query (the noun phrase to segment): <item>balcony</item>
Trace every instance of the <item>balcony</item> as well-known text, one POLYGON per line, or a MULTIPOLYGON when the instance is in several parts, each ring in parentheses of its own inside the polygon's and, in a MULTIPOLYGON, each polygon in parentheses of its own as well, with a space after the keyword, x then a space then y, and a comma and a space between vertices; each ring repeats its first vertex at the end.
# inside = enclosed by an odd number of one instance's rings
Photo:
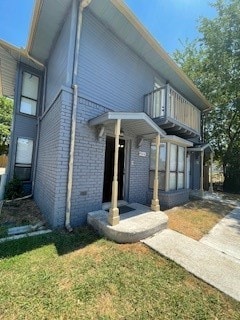
POLYGON ((169 85, 165 85, 149 93, 144 96, 145 102, 144 112, 148 114, 157 124, 169 134, 177 135, 183 138, 192 138, 199 137, 201 133, 201 111, 192 104, 176 91, 169 85))

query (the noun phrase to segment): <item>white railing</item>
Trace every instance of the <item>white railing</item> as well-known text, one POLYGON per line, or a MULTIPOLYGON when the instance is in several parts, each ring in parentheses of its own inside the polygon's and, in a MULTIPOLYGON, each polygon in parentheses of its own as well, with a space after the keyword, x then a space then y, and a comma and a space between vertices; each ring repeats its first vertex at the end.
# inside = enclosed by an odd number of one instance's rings
POLYGON ((166 96, 166 86, 163 86, 145 95, 145 112, 152 118, 162 117, 165 116, 166 96))
POLYGON ((151 118, 165 117, 169 120, 173 119, 174 120, 181 124, 183 124, 193 130, 200 134, 201 130, 201 113, 199 109, 198 109, 170 86, 166 85, 155 90, 150 93, 145 95, 145 111, 151 118))

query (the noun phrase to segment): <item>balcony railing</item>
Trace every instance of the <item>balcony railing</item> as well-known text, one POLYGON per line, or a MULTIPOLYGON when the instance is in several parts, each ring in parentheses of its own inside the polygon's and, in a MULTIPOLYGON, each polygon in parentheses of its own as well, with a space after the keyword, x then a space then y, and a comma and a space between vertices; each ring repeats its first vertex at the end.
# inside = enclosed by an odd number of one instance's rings
POLYGON ((145 95, 145 112, 152 118, 165 118, 171 122, 171 118, 175 124, 182 124, 190 129, 194 130, 196 133, 200 134, 201 120, 201 113, 199 109, 198 109, 181 95, 170 86, 166 85, 155 90, 150 93, 145 95))

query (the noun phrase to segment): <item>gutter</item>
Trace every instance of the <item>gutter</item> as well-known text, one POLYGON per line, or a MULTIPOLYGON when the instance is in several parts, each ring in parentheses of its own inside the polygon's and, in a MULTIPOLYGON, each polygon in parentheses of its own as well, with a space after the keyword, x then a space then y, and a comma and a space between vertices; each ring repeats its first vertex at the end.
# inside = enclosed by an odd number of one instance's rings
POLYGON ((78 17, 76 29, 75 50, 74 54, 72 83, 73 95, 72 111, 71 126, 70 150, 69 158, 68 169, 67 199, 66 200, 65 225, 65 228, 70 232, 73 230, 71 226, 71 200, 72 196, 73 178, 73 169, 74 155, 75 147, 76 125, 78 93, 77 77, 78 71, 78 65, 80 46, 81 35, 82 25, 82 18, 83 10, 90 4, 91 0, 82 0, 79 5, 78 17))

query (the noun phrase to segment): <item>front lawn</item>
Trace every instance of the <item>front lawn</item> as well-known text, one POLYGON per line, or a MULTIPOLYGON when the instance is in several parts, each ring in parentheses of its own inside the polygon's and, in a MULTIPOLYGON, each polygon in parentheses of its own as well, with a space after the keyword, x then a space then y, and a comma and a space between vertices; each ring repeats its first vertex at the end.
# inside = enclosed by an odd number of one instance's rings
POLYGON ((195 200, 197 201, 192 201, 182 206, 176 207, 169 210, 165 211, 169 218, 168 225, 169 228, 181 233, 196 240, 198 240, 210 231, 223 217, 231 212, 235 207, 235 206, 229 203, 224 203, 206 200, 195 200))
POLYGON ((197 279, 182 268, 155 253, 142 244, 119 245, 98 237, 91 231, 87 229, 80 229, 71 234, 57 232, 38 237, 28 238, 1 244, 0 253, 0 319, 87 319, 192 319, 240 319, 240 304, 217 290, 197 279))

